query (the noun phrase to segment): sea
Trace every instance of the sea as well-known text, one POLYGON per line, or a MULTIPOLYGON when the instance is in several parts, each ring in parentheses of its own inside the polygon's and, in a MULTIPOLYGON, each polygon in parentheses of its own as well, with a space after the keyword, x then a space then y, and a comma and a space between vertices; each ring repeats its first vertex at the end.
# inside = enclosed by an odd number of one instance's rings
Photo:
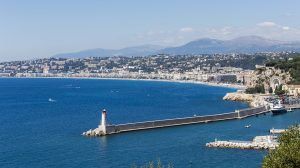
POLYGON ((206 115, 230 112, 248 107, 247 103, 223 101, 222 97, 228 92, 233 92, 237 89, 196 84, 169 82, 126 80, 77 79, 21 78, 0 78, 0 168, 62 168, 66 167, 79 168, 129 168, 135 165, 141 165, 159 160, 164 164, 170 164, 177 168, 203 167, 208 168, 259 168, 267 150, 251 150, 206 148, 205 143, 216 140, 250 140, 259 135, 268 135, 271 128, 285 128, 300 121, 300 110, 282 115, 273 116, 269 114, 245 119, 172 127, 123 133, 101 137, 85 137, 80 134, 90 129, 96 128, 100 122, 101 110, 107 109, 108 124, 116 124, 183 117, 189 117, 195 115, 206 115), (251 123, 252 128, 244 128, 251 123))

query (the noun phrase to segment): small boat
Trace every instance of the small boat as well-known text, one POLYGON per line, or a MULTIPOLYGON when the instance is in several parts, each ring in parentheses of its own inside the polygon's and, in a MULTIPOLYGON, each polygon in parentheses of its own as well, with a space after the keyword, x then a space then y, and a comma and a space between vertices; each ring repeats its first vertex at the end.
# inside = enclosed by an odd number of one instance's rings
POLYGON ((50 102, 54 102, 57 101, 51 98, 49 98, 48 101, 50 102))
POLYGON ((251 127, 250 123, 249 125, 246 125, 245 128, 250 128, 251 127))
POLYGON ((292 108, 288 108, 287 111, 288 112, 292 112, 293 111, 292 108))
POLYGON ((271 111, 273 114, 274 115, 286 113, 287 111, 283 105, 282 105, 280 101, 278 101, 278 103, 274 105, 271 109, 271 111))

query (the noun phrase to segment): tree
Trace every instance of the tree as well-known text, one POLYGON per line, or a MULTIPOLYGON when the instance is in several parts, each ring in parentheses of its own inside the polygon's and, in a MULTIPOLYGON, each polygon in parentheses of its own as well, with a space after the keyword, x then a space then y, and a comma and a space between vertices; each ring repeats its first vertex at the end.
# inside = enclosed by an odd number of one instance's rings
POLYGON ((279 146, 275 149, 269 152, 269 154, 264 158, 262 166, 264 168, 299 168, 300 166, 300 127, 298 126, 293 126, 279 136, 279 146))
MULTIPOLYGON (((284 61, 273 61, 266 63, 266 66, 269 67, 274 67, 278 69, 278 68, 284 71, 285 72, 289 72, 290 76, 291 74, 291 80, 287 83, 292 84, 300 84, 300 56, 296 56, 298 57, 293 57, 293 59, 292 60, 284 61)), ((284 76, 283 78, 285 78, 284 76)))
POLYGON ((245 90, 246 93, 249 94, 264 93, 265 93, 265 89, 263 84, 259 85, 254 86, 256 87, 250 87, 245 90))
POLYGON ((281 95, 285 94, 285 90, 282 89, 282 84, 280 84, 278 88, 277 86, 275 89, 275 94, 277 95, 281 95))
POLYGON ((272 87, 269 87, 269 92, 270 94, 274 92, 273 91, 272 87))

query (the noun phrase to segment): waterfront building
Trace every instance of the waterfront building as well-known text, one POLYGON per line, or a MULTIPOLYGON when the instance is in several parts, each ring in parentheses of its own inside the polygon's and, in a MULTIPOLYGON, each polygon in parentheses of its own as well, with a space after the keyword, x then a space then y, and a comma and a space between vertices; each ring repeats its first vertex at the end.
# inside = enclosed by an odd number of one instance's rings
POLYGON ((237 80, 237 76, 234 74, 219 74, 215 76, 215 80, 216 82, 229 83, 235 83, 237 80))
POLYGON ((282 89, 287 91, 287 94, 295 96, 300 96, 300 85, 283 85, 282 89))
POLYGON ((10 77, 10 73, 0 73, 0 77, 10 77))

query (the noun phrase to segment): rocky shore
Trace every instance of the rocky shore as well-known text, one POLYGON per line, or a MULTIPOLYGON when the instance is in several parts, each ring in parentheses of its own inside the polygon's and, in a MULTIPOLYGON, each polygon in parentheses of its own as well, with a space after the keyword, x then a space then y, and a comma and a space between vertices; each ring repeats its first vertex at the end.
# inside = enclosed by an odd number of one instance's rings
POLYGON ((279 144, 277 141, 277 137, 275 136, 258 136, 254 138, 253 141, 217 141, 211 142, 206 144, 207 147, 212 147, 227 148, 231 148, 250 149, 275 149, 279 144))
POLYGON ((250 102, 254 100, 255 96, 252 94, 248 94, 235 92, 233 93, 227 93, 223 98, 223 100, 238 101, 245 101, 250 102))
POLYGON ((253 107, 264 106, 265 104, 264 100, 262 96, 257 94, 249 94, 237 92, 232 92, 234 93, 227 93, 223 98, 223 100, 232 101, 241 101, 248 102, 251 107, 253 107))

